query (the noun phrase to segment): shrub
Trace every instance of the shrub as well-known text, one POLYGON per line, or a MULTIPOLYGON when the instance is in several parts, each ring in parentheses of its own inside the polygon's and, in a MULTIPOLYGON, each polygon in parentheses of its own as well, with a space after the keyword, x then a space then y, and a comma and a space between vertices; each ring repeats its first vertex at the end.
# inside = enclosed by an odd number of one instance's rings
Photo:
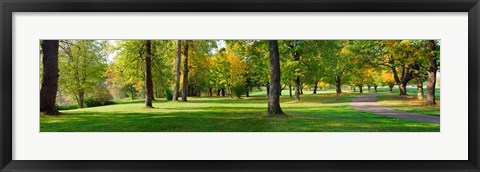
POLYGON ((238 98, 240 98, 246 91, 246 90, 245 86, 241 84, 236 84, 238 85, 233 85, 231 88, 232 94, 238 98))
POLYGON ((90 107, 101 106, 105 104, 100 100, 96 99, 98 98, 91 97, 86 98, 84 101, 84 105, 85 103, 86 107, 90 107))
POLYGON ((78 105, 57 105, 57 110, 65 110, 78 109, 78 105))
POLYGON ((84 99, 84 104, 88 107, 102 106, 104 105, 113 104, 113 102, 111 101, 113 98, 113 96, 112 96, 107 88, 102 86, 97 86, 92 93, 88 95, 88 97, 84 99))
POLYGON ((165 96, 167 100, 172 100, 173 98, 173 92, 170 88, 166 88, 165 91, 165 96))

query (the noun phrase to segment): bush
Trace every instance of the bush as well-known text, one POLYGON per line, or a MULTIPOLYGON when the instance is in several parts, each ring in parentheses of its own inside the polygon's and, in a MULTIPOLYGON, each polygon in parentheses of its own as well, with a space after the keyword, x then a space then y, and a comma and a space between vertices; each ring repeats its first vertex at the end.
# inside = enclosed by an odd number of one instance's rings
POLYGON ((105 105, 113 104, 113 102, 111 101, 113 98, 113 96, 112 96, 107 88, 102 86, 97 86, 92 93, 88 95, 88 97, 84 99, 84 104, 88 107, 102 106, 105 105))
POLYGON ((98 98, 91 97, 89 97, 85 99, 84 102, 84 103, 86 107, 90 107, 101 106, 105 104, 100 100, 96 99, 98 98))
POLYGON ((78 109, 78 105, 57 105, 56 108, 57 106, 57 110, 65 110, 78 109))
POLYGON ((173 98, 173 92, 170 88, 166 88, 165 91, 165 96, 167 100, 172 100, 173 98))
POLYGON ((238 98, 240 98, 246 91, 246 89, 244 85, 240 84, 232 86, 231 91, 232 89, 232 94, 238 98))

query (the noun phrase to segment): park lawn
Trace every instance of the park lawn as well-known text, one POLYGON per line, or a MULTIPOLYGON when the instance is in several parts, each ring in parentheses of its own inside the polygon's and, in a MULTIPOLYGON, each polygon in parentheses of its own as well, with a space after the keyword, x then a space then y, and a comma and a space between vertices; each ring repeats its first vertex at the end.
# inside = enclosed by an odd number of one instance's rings
MULTIPOLYGON (((340 102, 336 100, 335 95, 330 92, 315 95, 305 94, 301 96, 301 101, 297 102, 288 96, 288 92, 281 97, 281 105, 283 109, 289 116, 285 118, 267 118, 267 96, 258 96, 240 99, 227 97, 189 97, 189 102, 171 102, 164 100, 155 100, 153 109, 145 108, 143 100, 125 101, 118 104, 98 107, 60 111, 63 115, 57 116, 41 116, 40 121, 41 132, 172 132, 296 132, 311 132, 315 131, 328 132, 418 132, 422 131, 437 132, 441 129, 438 124, 429 124, 397 119, 355 110, 349 106, 349 102, 359 93, 343 93, 340 102)), ((251 95, 265 95, 265 93, 254 93, 251 95)))
POLYGON ((406 96, 398 96, 398 90, 394 90, 394 93, 384 92, 379 92, 377 98, 378 103, 397 110, 414 113, 430 115, 436 116, 440 116, 440 100, 439 89, 436 90, 436 101, 437 105, 433 106, 424 105, 424 100, 417 99, 416 92, 416 88, 411 88, 413 89, 408 89, 407 93, 410 95, 406 96))

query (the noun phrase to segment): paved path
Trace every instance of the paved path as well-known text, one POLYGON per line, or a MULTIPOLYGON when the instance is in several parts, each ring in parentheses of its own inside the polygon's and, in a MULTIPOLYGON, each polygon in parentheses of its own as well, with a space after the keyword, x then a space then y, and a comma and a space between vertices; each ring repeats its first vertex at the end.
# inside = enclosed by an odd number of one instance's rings
POLYGON ((356 97, 350 102, 350 106, 355 109, 382 115, 401 119, 417 121, 418 122, 423 122, 427 123, 440 124, 440 117, 436 116, 427 115, 421 114, 411 113, 394 110, 378 103, 376 101, 376 94, 368 94, 364 95, 361 95, 356 97))

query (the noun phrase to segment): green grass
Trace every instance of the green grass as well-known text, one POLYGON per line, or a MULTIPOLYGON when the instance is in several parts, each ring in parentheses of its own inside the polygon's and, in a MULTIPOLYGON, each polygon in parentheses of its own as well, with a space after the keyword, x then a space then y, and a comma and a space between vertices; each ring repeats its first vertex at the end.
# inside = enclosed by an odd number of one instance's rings
MULTIPOLYGON (((424 131, 438 132, 441 126, 437 125, 397 119, 360 111, 351 108, 348 103, 359 93, 346 93, 341 96, 341 100, 337 101, 334 94, 324 91, 320 94, 315 95, 307 94, 302 95, 300 103, 289 97, 287 91, 281 99, 281 105, 283 109, 289 116, 285 118, 266 118, 267 102, 266 96, 257 96, 238 99, 227 97, 189 97, 189 102, 169 102, 165 100, 155 100, 153 109, 144 107, 144 102, 140 100, 128 101, 123 101, 113 105, 98 107, 60 111, 63 115, 57 116, 41 116, 41 132, 157 132, 161 131, 168 132, 310 132, 314 131, 331 132, 392 132, 409 131, 413 132, 424 131)), ((266 95, 265 93, 259 92, 251 95, 266 95)))
POLYGON ((398 96, 398 92, 391 93, 385 92, 380 92, 378 97, 377 95, 377 102, 393 109, 408 112, 422 114, 437 116, 440 116, 440 97, 438 93, 436 95, 436 101, 437 105, 434 106, 424 105, 424 100, 421 100, 417 99, 416 92, 414 93, 410 93, 406 92, 410 95, 406 96, 398 96))

